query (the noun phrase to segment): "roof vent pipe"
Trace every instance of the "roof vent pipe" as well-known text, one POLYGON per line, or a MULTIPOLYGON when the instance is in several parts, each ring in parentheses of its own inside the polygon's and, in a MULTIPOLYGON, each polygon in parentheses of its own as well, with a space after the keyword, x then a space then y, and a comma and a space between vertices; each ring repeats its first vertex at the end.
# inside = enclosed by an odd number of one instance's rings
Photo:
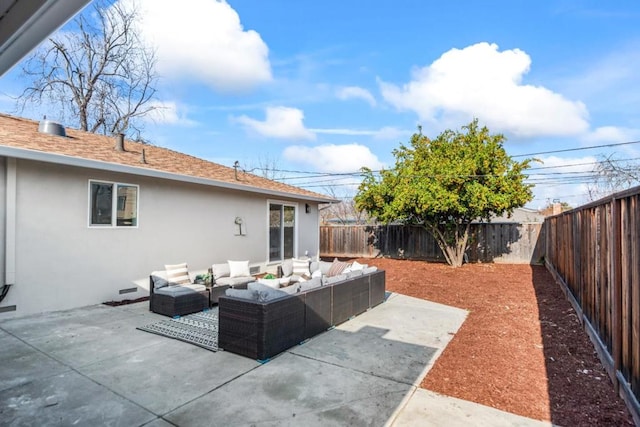
POLYGON ((47 120, 45 115, 45 118, 39 123, 38 130, 41 133, 57 136, 66 137, 66 132, 64 127, 59 123, 53 121, 47 120))
POLYGON ((238 180, 238 169, 240 166, 239 161, 236 160, 234 163, 233 167, 235 171, 235 179, 238 180))
POLYGON ((115 147, 116 151, 125 151, 124 146, 124 135, 123 133, 119 133, 116 138, 116 145, 115 147))

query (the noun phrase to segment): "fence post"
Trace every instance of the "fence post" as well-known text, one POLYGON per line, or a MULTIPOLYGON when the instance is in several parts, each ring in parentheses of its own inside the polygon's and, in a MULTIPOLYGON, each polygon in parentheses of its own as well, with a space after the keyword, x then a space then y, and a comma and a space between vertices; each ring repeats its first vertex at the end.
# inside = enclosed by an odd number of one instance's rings
MULTIPOLYGON (((622 285, 621 280, 622 269, 621 254, 621 211, 620 207, 621 201, 612 197, 611 204, 612 226, 610 232, 610 255, 612 299, 612 345, 611 354, 614 364, 613 372, 620 371, 621 357, 622 319, 622 304, 621 297, 622 293, 621 289, 622 285)), ((617 392, 619 388, 618 377, 614 374, 611 379, 617 392)))

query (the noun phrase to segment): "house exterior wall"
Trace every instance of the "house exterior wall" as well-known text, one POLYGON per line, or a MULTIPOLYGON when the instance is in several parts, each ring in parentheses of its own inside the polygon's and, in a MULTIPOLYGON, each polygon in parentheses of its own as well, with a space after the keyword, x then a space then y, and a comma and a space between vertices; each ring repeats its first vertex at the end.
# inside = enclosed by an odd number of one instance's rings
POLYGON ((310 256, 315 256, 319 255, 319 212, 317 204, 310 204, 310 213, 305 213, 305 204, 304 202, 300 204, 298 211, 299 213, 298 227, 299 225, 299 237, 298 256, 303 256, 307 254, 310 256))
MULTIPOLYGON (((24 160, 17 160, 17 203, 16 282, 1 305, 16 305, 16 312, 0 313, 0 319, 45 311, 65 309, 112 300, 132 299, 148 295, 148 276, 151 271, 164 269, 164 265, 187 262, 191 271, 206 270, 211 264, 235 260, 245 260, 265 271, 268 251, 268 234, 265 225, 269 199, 266 195, 240 192, 201 185, 24 160), (89 227, 89 180, 139 185, 138 227, 108 228, 89 227), (243 235, 239 235, 234 219, 238 216, 244 220, 243 235), (119 290, 137 288, 135 292, 120 294, 119 290)), ((317 205, 306 215, 303 202, 298 204, 298 248, 319 248, 317 205)))
MULTIPOLYGON (((5 284, 5 246, 6 236, 5 232, 6 220, 6 158, 0 156, 0 243, 0 287, 5 284)), ((5 304, 0 303, 0 306, 5 304)))

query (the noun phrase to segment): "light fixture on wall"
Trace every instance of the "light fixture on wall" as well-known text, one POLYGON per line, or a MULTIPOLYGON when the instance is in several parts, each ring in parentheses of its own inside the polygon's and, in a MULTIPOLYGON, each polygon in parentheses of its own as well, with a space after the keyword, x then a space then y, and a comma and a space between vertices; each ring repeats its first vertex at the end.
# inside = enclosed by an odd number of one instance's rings
POLYGON ((238 216, 239 217, 235 217, 234 224, 238 225, 239 229, 239 235, 243 235, 242 228, 242 226, 244 222, 242 218, 238 216))
POLYGON ((305 203, 305 213, 309 214, 311 211, 311 206, 307 203, 305 203))

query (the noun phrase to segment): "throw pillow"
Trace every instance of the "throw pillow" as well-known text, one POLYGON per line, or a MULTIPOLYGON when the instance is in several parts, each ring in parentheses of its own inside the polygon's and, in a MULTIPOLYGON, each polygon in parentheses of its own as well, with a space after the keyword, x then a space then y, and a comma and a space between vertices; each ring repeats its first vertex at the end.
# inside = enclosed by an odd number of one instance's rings
POLYGON ((293 274, 301 276, 311 276, 311 274, 309 270, 309 260, 305 260, 295 259, 296 258, 292 259, 293 267, 293 274))
POLYGON ((241 277, 246 277, 250 276, 249 261, 228 261, 230 273, 230 278, 241 277))
POLYGON ((325 278, 323 286, 324 285, 329 285, 347 280, 347 276, 343 274, 338 274, 338 275, 325 278))
POLYGON ((291 259, 290 259, 283 261, 281 268, 282 268, 282 274, 284 277, 288 277, 292 275, 293 273, 293 263, 291 259))
POLYGON ((367 264, 361 264, 356 261, 354 261, 351 265, 351 271, 363 270, 363 269, 367 267, 367 264))
POLYGON ((318 261, 311 261, 309 269, 312 274, 313 275, 316 271, 320 271, 320 262, 318 261))
POLYGON ((291 281, 291 277, 282 277, 284 278, 280 278, 279 281, 280 287, 284 287, 288 286, 291 281))
POLYGON ((169 282, 165 279, 161 277, 154 275, 152 275, 152 279, 154 284, 154 290, 157 289, 168 286, 169 282))
POLYGON ((277 279, 267 279, 261 278, 263 279, 258 279, 258 282, 263 284, 272 288, 278 289, 280 286, 280 279, 276 278, 277 279))
POLYGON ((323 275, 327 275, 332 265, 332 262, 324 261, 319 261, 319 268, 322 274, 323 275))
POLYGON ((300 291, 302 292, 313 289, 318 288, 322 286, 322 282, 320 277, 318 277, 305 282, 300 284, 300 291))
POLYGON ((180 284, 190 284, 191 282, 188 270, 187 263, 180 263, 182 264, 170 265, 165 265, 165 268, 168 281, 173 283, 180 284))
POLYGON ((349 265, 349 263, 339 261, 339 260, 335 259, 332 264, 332 265, 327 274, 327 276, 331 277, 336 276, 342 273, 349 265))

